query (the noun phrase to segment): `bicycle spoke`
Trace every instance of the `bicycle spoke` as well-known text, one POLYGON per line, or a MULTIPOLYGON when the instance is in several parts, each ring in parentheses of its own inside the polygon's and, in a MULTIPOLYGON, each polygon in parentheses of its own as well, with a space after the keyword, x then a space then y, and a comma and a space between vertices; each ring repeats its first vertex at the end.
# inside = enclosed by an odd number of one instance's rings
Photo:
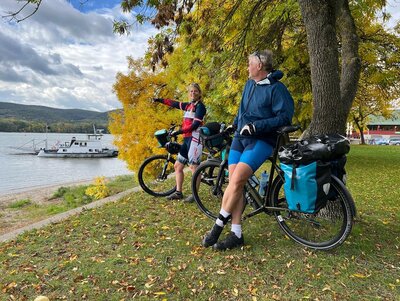
POLYGON ((174 169, 174 165, 172 161, 168 161, 167 156, 163 155, 156 155, 145 160, 139 169, 138 175, 139 183, 143 190, 150 194, 154 196, 166 196, 174 192, 175 190, 174 169))
POLYGON ((216 219, 220 210, 221 203, 224 192, 228 183, 228 180, 224 173, 218 184, 218 177, 220 169, 220 163, 217 161, 206 161, 201 164, 197 169, 193 176, 192 183, 192 189, 194 198, 200 209, 204 213, 209 217, 213 219, 216 219), (197 180, 200 176, 200 181, 197 180))

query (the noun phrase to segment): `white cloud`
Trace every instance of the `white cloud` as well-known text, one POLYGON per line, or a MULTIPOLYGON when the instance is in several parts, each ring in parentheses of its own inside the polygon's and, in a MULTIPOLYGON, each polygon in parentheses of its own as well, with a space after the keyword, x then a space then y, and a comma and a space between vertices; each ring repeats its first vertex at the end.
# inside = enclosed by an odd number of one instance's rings
MULTIPOLYGON (((44 1, 38 12, 30 18, 17 24, 0 23, 0 101, 27 104, 35 104, 63 108, 78 108, 105 111, 120 107, 120 103, 112 92, 112 86, 117 72, 127 72, 126 56, 142 57, 147 47, 147 39, 156 33, 155 29, 149 26, 138 27, 128 36, 119 36, 112 33, 112 20, 122 16, 119 6, 109 9, 102 9, 84 14, 74 8, 65 0, 44 1)), ((16 11, 16 0, 2 0, 1 9, 3 16, 5 11, 16 11)), ((129 15, 123 15, 126 20, 133 17, 129 15)))

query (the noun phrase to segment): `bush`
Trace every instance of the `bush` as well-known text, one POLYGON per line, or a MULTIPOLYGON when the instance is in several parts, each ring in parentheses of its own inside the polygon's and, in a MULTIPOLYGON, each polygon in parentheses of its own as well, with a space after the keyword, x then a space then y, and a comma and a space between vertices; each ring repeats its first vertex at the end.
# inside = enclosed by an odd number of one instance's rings
POLYGON ((85 194, 97 200, 104 198, 110 195, 110 191, 108 187, 106 185, 106 180, 104 176, 100 177, 96 177, 94 181, 94 185, 89 186, 85 191, 85 194))

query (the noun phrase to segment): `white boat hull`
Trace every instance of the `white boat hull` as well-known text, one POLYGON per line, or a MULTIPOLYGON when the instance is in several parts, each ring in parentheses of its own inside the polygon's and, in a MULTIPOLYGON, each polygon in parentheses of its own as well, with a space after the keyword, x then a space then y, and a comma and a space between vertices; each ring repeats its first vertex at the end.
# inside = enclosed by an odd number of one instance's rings
POLYGON ((38 154, 37 156, 39 157, 56 158, 108 158, 117 157, 118 155, 118 151, 114 150, 105 150, 101 152, 93 153, 71 153, 65 152, 65 153, 57 151, 58 150, 49 150, 41 149, 38 154))
POLYGON ((58 144, 54 146, 50 149, 46 147, 40 149, 37 156, 39 157, 60 158, 107 158, 114 157, 118 156, 118 150, 102 146, 101 139, 102 137, 101 130, 96 130, 94 127, 94 134, 88 134, 86 139, 78 139, 74 137, 68 142, 62 144, 58 144))

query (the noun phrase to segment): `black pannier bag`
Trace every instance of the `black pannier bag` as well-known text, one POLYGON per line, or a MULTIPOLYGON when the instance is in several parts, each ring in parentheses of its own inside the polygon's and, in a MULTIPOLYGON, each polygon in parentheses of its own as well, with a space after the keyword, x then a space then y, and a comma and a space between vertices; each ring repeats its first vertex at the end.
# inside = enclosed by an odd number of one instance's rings
POLYGON ((307 213, 315 213, 325 205, 328 199, 333 199, 337 196, 329 189, 329 185, 331 173, 340 179, 344 184, 346 180, 346 173, 344 168, 346 161, 346 155, 350 149, 350 144, 348 139, 340 135, 318 135, 295 143, 283 146, 279 150, 279 158, 281 162, 281 167, 284 174, 285 181, 284 188, 289 209, 307 213), (305 177, 305 179, 300 179, 300 177, 305 177), (315 204, 311 203, 315 201, 315 204))
POLYGON ((200 134, 203 139, 203 144, 210 148, 216 147, 217 148, 221 148, 224 144, 224 137, 222 133, 220 133, 222 124, 218 122, 210 122, 203 125, 205 126, 200 127, 200 134))
POLYGON ((180 144, 176 142, 170 142, 172 141, 165 143, 165 147, 168 152, 172 154, 178 154, 181 148, 181 144, 180 144))
POLYGON ((311 138, 299 141, 292 144, 282 146, 279 150, 279 158, 281 162, 291 164, 295 163, 300 164, 308 164, 314 161, 320 160, 323 161, 330 161, 338 159, 342 157, 350 151, 350 143, 348 139, 343 136, 337 134, 335 135, 320 135, 311 137, 311 138))

